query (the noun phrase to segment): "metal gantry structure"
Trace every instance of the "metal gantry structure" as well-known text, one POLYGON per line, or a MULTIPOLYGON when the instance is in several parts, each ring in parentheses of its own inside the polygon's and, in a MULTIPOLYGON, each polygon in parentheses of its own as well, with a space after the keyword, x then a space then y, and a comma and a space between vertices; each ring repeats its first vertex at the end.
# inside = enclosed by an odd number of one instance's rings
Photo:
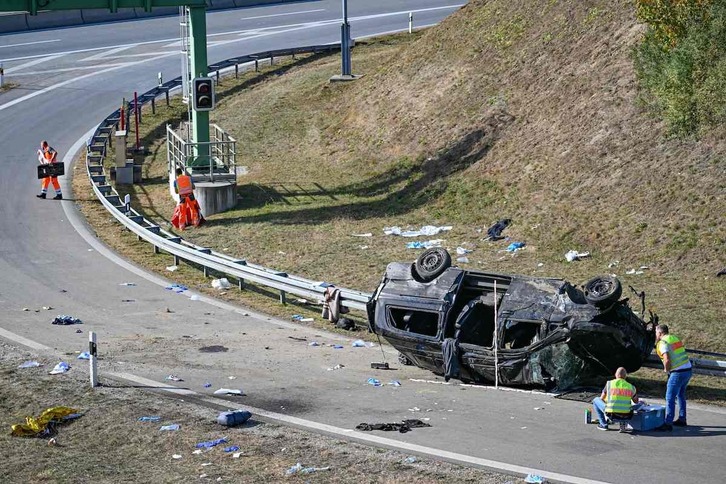
MULTIPOLYGON (((32 15, 36 15, 41 11, 54 11, 88 9, 107 9, 113 13, 126 8, 141 8, 150 13, 154 8, 171 7, 179 7, 186 8, 188 23, 189 71, 190 77, 204 77, 208 74, 206 18, 206 0, 1 0, 0 5, 0 12, 26 12, 32 15)), ((210 140, 209 112, 192 110, 192 138, 195 143, 207 144, 210 140)))

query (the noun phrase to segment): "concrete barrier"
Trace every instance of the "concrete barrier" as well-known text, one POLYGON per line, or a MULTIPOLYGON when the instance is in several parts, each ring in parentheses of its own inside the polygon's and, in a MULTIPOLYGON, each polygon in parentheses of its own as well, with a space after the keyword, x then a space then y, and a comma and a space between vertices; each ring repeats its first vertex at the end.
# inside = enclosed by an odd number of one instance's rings
POLYGON ((0 33, 6 33, 22 31, 27 30, 28 26, 26 17, 27 15, 23 13, 10 13, 6 14, 0 14, 0 33))
POLYGON ((198 202, 203 215, 208 216, 228 210, 235 207, 236 203, 236 182, 199 182, 195 184, 194 195, 198 202))
POLYGON ((83 9, 81 12, 82 17, 85 24, 104 22, 108 22, 135 19, 137 18, 136 13, 134 8, 123 8, 112 14, 109 10, 103 9, 83 9))
POLYGON ((37 29, 54 28, 59 27, 81 25, 83 24, 83 18, 81 15, 81 10, 67 10, 63 11, 44 11, 35 16, 27 15, 28 28, 32 30, 37 29))

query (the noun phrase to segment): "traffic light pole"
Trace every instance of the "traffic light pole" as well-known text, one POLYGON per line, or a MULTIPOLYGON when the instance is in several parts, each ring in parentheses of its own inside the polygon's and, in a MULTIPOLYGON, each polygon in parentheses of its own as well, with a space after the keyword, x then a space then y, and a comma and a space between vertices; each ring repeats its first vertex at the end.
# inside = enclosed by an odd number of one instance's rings
MULTIPOLYGON (((192 78, 199 77, 206 77, 208 72, 207 67, 208 63, 207 56, 206 7, 202 6, 189 6, 190 16, 190 40, 191 70, 192 78)), ((192 108, 192 138, 194 143, 206 143, 210 142, 209 113, 204 111, 197 111, 192 108)), ((209 149, 207 144, 198 146, 197 156, 209 156, 209 149)))

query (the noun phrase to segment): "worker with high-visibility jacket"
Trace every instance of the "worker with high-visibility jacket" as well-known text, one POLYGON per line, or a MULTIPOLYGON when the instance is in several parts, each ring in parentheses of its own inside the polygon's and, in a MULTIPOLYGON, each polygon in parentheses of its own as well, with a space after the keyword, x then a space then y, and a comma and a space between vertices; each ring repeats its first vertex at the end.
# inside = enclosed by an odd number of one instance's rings
MULTIPOLYGON (((57 152, 49 145, 47 141, 43 140, 41 143, 40 147, 37 151, 39 163, 44 164, 57 163, 57 152)), ((57 177, 49 177, 42 178, 41 187, 41 193, 35 196, 42 199, 46 198, 49 185, 52 183, 56 194, 53 200, 62 200, 62 195, 60 186, 57 177)))
POLYGON ((628 419, 632 417, 633 411, 633 404, 639 402, 636 387, 630 383, 626 381, 627 376, 627 372, 625 368, 621 367, 615 371, 615 379, 608 381, 600 396, 593 400, 593 408, 599 421, 598 430, 608 430, 608 417, 619 419, 628 419))
POLYGON ((191 200, 194 200, 193 191, 195 187, 193 182, 191 176, 187 175, 182 169, 178 168, 176 170, 176 178, 174 184, 175 191, 180 197, 180 203, 184 202, 187 197, 191 197, 191 200))
POLYGON ((174 226, 182 230, 186 227, 190 225, 198 226, 205 222, 199 205, 194 196, 193 191, 195 187, 191 177, 184 172, 185 171, 177 167, 176 172, 176 178, 174 182, 175 193, 179 194, 180 200, 176 208, 171 221, 174 226))
POLYGON ((692 366, 682 341, 674 335, 669 334, 668 325, 662 324, 656 327, 656 352, 662 361, 664 370, 668 375, 666 391, 666 414, 664 424, 655 429, 661 431, 672 431, 673 426, 685 427, 687 423, 686 404, 686 388, 692 376, 692 366), (674 422, 676 399, 679 407, 679 417, 674 422))

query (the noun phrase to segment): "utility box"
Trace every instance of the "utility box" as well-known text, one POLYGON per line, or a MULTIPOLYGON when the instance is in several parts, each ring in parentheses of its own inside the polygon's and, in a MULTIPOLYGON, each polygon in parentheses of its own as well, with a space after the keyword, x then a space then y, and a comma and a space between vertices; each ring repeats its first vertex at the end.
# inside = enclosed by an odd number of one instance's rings
POLYGON ((134 165, 133 160, 126 160, 123 167, 116 167, 116 184, 133 184, 135 180, 134 179, 134 165))
POLYGON ((117 168, 125 168, 127 160, 126 155, 126 146, 127 130, 120 130, 115 132, 115 162, 117 168))

